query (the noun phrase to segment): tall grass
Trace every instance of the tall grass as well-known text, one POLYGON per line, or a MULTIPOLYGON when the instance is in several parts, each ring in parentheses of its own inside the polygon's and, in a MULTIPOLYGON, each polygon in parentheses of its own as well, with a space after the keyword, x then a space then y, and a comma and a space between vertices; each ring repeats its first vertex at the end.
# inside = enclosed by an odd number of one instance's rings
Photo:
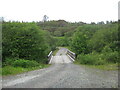
POLYGON ((27 71, 27 69, 20 67, 7 66, 6 66, 2 68, 2 75, 6 75, 15 74, 27 71))
MULTIPOLYGON (((12 61, 12 63, 8 61, 10 60, 8 60, 7 64, 4 65, 7 65, 1 68, 0 69, 2 72, 1 74, 4 75, 12 75, 21 73, 33 70, 38 69, 44 68, 49 66, 49 65, 38 63, 35 61, 26 60, 22 59, 19 59, 17 60, 12 61)), ((12 60, 11 58, 10 61, 12 60)))
POLYGON ((2 68, 0 68, 0 71, 1 69, 2 73, 0 73, 1 74, 4 76, 8 75, 12 75, 19 74, 25 72, 32 71, 33 70, 45 68, 51 65, 40 65, 38 66, 29 68, 17 67, 10 66, 6 66, 2 68))

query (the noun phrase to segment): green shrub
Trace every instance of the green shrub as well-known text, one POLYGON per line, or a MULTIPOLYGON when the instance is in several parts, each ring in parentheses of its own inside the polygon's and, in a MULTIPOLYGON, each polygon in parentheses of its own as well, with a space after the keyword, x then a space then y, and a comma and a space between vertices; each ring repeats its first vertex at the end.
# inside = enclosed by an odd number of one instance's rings
POLYGON ((89 54, 81 54, 77 56, 77 61, 82 64, 95 65, 103 65, 109 63, 115 63, 119 62, 119 58, 118 53, 119 52, 115 51, 114 52, 109 49, 110 51, 107 52, 107 51, 103 53, 104 52, 100 53, 97 53, 93 52, 89 54))
POLYGON ((21 67, 26 68, 39 66, 39 65, 36 61, 32 61, 28 60, 18 59, 20 60, 16 60, 11 64, 15 67, 21 67))
POLYGON ((3 23, 3 31, 2 36, 3 38, 2 43, 2 56, 3 62, 6 62, 6 58, 19 58, 29 60, 35 60, 39 62, 44 62, 39 60, 46 60, 45 63, 47 60, 48 59, 44 59, 50 51, 50 49, 49 42, 45 40, 47 39, 45 38, 47 38, 45 34, 47 33, 45 32, 38 27, 35 23, 28 23, 12 22, 7 22, 3 23))
POLYGON ((81 54, 77 56, 77 61, 81 63, 82 64, 95 65, 102 65, 106 63, 106 61, 103 57, 102 59, 103 56, 100 54, 93 52, 94 53, 86 54, 81 54))
POLYGON ((110 62, 117 63, 119 60, 118 52, 116 51, 112 51, 112 50, 108 45, 104 47, 102 51, 103 57, 104 58, 105 58, 107 62, 110 62))
POLYGON ((77 33, 76 31, 72 38, 71 45, 72 50, 77 54, 84 53, 86 52, 87 43, 86 42, 86 35, 85 35, 81 32, 77 31, 77 33))
POLYGON ((82 55, 78 55, 77 57, 77 61, 78 59, 80 63, 83 64, 88 64, 93 65, 95 62, 95 58, 94 60, 95 57, 88 55, 80 54, 82 55))
POLYGON ((119 52, 116 51, 112 52, 106 54, 106 59, 108 62, 112 62, 115 63, 119 62, 118 53, 119 52))
POLYGON ((107 63, 106 60, 99 56, 96 58, 96 61, 94 65, 103 65, 107 63))
POLYGON ((104 48, 106 47, 109 51, 109 47, 111 47, 111 48, 116 50, 118 38, 118 29, 117 24, 112 24, 114 25, 111 25, 107 28, 106 28, 99 30, 96 32, 94 34, 90 39, 88 42, 89 49, 90 47, 91 49, 92 50, 96 50, 94 51, 101 52, 103 49, 104 48))
POLYGON ((68 45, 68 41, 66 37, 54 37, 56 40, 56 45, 59 46, 67 46, 68 45))
POLYGON ((3 68, 5 66, 13 65, 11 64, 17 59, 10 58, 6 58, 6 62, 3 62, 2 64, 3 68))

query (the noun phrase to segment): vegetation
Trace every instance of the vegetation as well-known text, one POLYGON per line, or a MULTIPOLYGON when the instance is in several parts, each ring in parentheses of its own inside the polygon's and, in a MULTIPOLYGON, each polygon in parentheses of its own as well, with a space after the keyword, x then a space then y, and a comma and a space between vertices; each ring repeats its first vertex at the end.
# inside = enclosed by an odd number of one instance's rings
POLYGON ((119 62, 118 49, 118 24, 116 23, 112 23, 114 24, 97 25, 85 25, 81 27, 79 27, 72 37, 71 48, 77 55, 77 62, 82 63, 80 64, 97 65, 103 65, 109 63, 117 63, 119 62))
MULTIPOLYGON (((3 76, 10 75, 20 74, 21 73, 30 71, 38 69, 46 68, 51 65, 40 64, 39 66, 26 68, 20 67, 6 66, 2 68, 2 74, 3 76)), ((1 73, 0 72, 0 74, 1 74, 1 73)))
POLYGON ((3 23, 3 35, 2 33, 3 37, 3 62, 5 62, 6 58, 18 58, 31 60, 35 60, 39 62, 46 62, 44 61, 43 61, 46 56, 50 50, 49 43, 47 43, 45 35, 45 32, 44 32, 37 26, 33 23, 22 23, 16 22, 13 22, 9 23, 3 23))
POLYGON ((60 48, 56 48, 53 52, 53 56, 55 56, 59 49, 60 48))
POLYGON ((105 70, 111 71, 112 70, 118 70, 118 68, 119 68, 117 63, 113 64, 115 63, 108 63, 104 65, 90 65, 86 64, 88 65, 84 64, 81 64, 77 62, 75 62, 75 64, 80 65, 84 67, 92 68, 96 69, 105 70))
POLYGON ((106 25, 103 21, 96 24, 93 22, 90 23, 92 24, 87 24, 83 22, 73 23, 67 22, 63 20, 60 20, 56 21, 50 21, 42 23, 43 22, 39 22, 38 25, 39 26, 45 30, 49 31, 52 36, 56 39, 56 46, 67 47, 71 50, 77 54, 76 61, 77 62, 81 64, 92 65, 105 65, 109 63, 117 63, 119 62, 118 49, 118 43, 119 45, 118 38, 118 23, 116 22, 108 21, 107 20, 106 25))
POLYGON ((76 62, 80 64, 93 65, 105 65, 111 63, 115 64, 119 62, 120 57, 119 59, 118 52, 120 51, 118 47, 119 45, 118 39, 119 41, 118 32, 119 34, 118 28, 120 28, 120 24, 116 22, 110 22, 106 24, 103 23, 105 22, 100 22, 96 24, 92 22, 91 24, 87 24, 83 22, 79 22, 75 23, 67 22, 63 20, 59 20, 57 21, 34 22, 8 22, 4 21, 2 25, 3 30, 2 33, 2 51, 2 59, 3 63, 2 65, 3 71, 3 75, 15 74, 35 69, 40 68, 46 67, 47 61, 47 56, 51 50, 54 51, 54 56, 57 51, 57 47, 67 47, 71 50, 77 54, 77 58, 76 62), (9 70, 6 69, 9 68, 9 70))
POLYGON ((65 36, 65 33, 74 31, 79 25, 86 24, 84 23, 80 23, 82 22, 77 23, 73 23, 67 22, 64 20, 60 20, 56 21, 52 21, 42 22, 38 22, 37 25, 39 26, 44 30, 45 30, 49 31, 52 36, 57 36, 58 37, 65 36))
MULTIPOLYGON (((14 22, 3 22, 3 31, 2 38, 3 36, 2 46, 3 50, 2 51, 2 59, 3 63, 2 66, 5 67, 10 65, 11 66, 15 68, 17 66, 22 67, 20 68, 25 68, 36 67, 42 64, 46 64, 47 60, 47 56, 49 52, 55 48, 54 44, 53 44, 54 40, 55 39, 50 36, 49 32, 41 30, 40 27, 37 26, 36 23, 14 22), (53 45, 53 46, 51 46, 51 42, 53 45)), ((4 68, 3 71, 4 73, 4 68)), ((6 72, 6 69, 5 70, 6 72)))

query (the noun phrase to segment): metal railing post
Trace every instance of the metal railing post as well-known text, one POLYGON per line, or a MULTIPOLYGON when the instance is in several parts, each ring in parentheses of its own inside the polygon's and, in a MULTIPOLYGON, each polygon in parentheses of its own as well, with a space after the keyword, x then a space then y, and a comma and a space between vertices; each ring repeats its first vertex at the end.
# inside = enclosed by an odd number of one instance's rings
POLYGON ((48 62, 51 60, 53 52, 52 51, 48 54, 47 59, 48 57, 48 62))
POLYGON ((76 54, 69 50, 67 50, 67 54, 71 59, 71 60, 75 61, 76 55, 76 54))

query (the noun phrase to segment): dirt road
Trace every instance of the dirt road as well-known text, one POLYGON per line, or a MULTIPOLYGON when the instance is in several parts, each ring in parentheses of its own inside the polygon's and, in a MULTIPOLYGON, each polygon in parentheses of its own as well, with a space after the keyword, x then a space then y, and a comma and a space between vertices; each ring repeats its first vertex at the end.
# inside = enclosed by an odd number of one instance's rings
POLYGON ((108 71, 96 69, 94 69, 83 66, 73 64, 71 60, 66 56, 66 50, 68 49, 62 48, 58 51, 58 52, 55 57, 54 56, 51 62, 52 65, 48 68, 46 68, 38 70, 32 71, 17 75, 13 76, 4 77, 3 80, 3 88, 38 88, 117 88, 118 86, 118 72, 116 71, 108 71))

